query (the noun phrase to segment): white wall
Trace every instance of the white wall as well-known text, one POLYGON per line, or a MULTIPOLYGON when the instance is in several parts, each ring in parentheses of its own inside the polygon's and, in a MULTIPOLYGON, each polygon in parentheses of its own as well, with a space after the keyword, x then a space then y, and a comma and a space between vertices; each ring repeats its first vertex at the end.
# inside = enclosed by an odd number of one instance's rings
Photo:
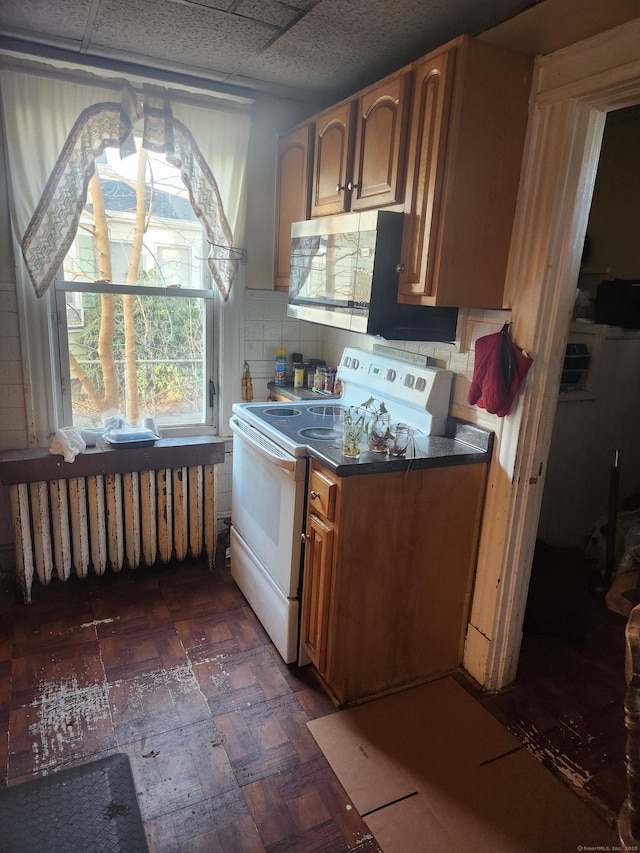
MULTIPOLYGON (((541 540, 557 547, 585 547, 587 530, 608 508, 610 473, 617 450, 619 454, 620 478, 620 505, 631 495, 640 491, 640 444, 638 440, 638 425, 640 418, 640 331, 593 325, 579 330, 579 339, 587 343, 592 356, 587 392, 560 394, 553 430, 538 531, 541 540)), ((575 331, 570 336, 570 340, 579 340, 575 331)))

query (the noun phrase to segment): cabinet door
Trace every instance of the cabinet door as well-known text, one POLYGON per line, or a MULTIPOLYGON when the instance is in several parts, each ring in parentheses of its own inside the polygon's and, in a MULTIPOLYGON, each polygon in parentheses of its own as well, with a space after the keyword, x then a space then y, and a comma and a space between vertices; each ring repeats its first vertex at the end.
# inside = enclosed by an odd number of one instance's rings
POLYGON ((279 138, 278 144, 276 188, 276 208, 274 270, 274 284, 276 290, 288 290, 290 267, 291 239, 291 223, 307 220, 310 214, 310 197, 313 133, 313 124, 307 124, 279 138))
POLYGON ((407 179, 407 192, 399 284, 399 302, 432 304, 437 258, 438 227, 447 139, 447 132, 453 85, 455 50, 450 50, 417 64, 415 75, 409 151, 409 169, 407 179))
POLYGON ((347 188, 347 184, 352 178, 352 127, 355 103, 350 101, 339 105, 316 116, 315 150, 311 215, 315 217, 328 214, 341 213, 349 210, 351 193, 347 188))
POLYGON ((351 207, 353 211, 401 203, 404 197, 405 156, 411 75, 405 74, 364 93, 358 100, 353 180, 352 185, 351 207))
POLYGON ((302 644, 311 661, 320 673, 325 673, 327 662, 327 640, 329 623, 334 540, 334 531, 317 516, 310 514, 307 535, 303 589, 302 616, 301 622, 302 644))

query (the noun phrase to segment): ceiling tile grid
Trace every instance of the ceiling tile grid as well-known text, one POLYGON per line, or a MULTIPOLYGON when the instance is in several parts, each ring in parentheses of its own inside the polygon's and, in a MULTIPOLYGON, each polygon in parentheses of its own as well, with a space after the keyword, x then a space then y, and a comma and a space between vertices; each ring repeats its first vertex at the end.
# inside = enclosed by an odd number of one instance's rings
POLYGON ((0 7, 0 47, 8 41, 38 45, 41 53, 47 46, 79 54, 78 59, 129 62, 152 69, 170 70, 265 92, 285 91, 290 97, 317 102, 323 96, 326 102, 354 91, 399 68, 460 34, 476 35, 534 4, 535 0, 341 0, 2 0, 0 7))

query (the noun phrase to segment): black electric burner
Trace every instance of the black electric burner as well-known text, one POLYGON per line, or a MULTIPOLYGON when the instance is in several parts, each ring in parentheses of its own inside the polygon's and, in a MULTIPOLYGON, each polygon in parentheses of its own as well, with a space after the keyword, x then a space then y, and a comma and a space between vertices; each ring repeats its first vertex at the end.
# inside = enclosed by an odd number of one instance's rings
POLYGON ((336 417, 341 415, 344 409, 345 408, 338 405, 315 405, 310 406, 307 411, 315 415, 336 417))
POLYGON ((301 437, 317 441, 333 441, 341 438, 341 433, 330 427, 311 427, 300 430, 298 433, 301 437))
POLYGON ((283 406, 278 408, 274 407, 264 409, 264 414, 270 417, 291 417, 301 415, 301 409, 283 406))

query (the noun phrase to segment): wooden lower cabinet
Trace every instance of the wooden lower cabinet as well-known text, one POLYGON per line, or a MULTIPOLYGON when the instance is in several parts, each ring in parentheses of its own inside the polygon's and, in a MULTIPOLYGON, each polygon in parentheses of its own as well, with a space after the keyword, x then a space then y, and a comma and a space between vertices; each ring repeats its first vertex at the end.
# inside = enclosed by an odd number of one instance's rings
POLYGON ((333 576, 333 562, 334 530, 315 514, 310 514, 306 542, 305 579, 303 611, 305 615, 303 622, 302 635, 303 648, 318 671, 322 674, 326 672, 328 615, 331 608, 331 592, 333 576))
POLYGON ((484 496, 487 469, 485 464, 456 466, 338 478, 312 459, 310 477, 301 629, 304 647, 336 704, 340 705, 356 702, 424 681, 455 669, 461 662, 473 580, 480 517, 484 496))

